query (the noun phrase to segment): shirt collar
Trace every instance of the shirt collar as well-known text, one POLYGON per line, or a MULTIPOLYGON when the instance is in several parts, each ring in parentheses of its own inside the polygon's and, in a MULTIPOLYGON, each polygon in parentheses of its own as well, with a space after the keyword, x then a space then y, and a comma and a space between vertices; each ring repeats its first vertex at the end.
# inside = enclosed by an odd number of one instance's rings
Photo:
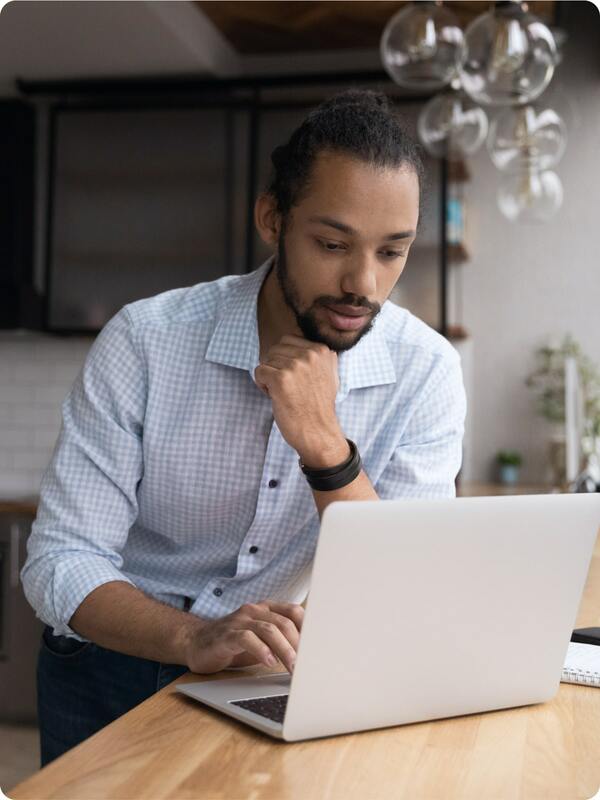
MULTIPOLYGON (((247 370, 254 381, 254 371, 259 363, 259 341, 257 315, 257 302, 260 289, 270 270, 274 259, 273 254, 252 272, 239 278, 223 308, 207 349, 205 358, 209 361, 247 370)), ((396 382, 396 374, 384 333, 389 301, 386 301, 376 318, 370 331, 353 348, 338 355, 338 371, 340 383, 338 399, 353 389, 396 382)))
POLYGON ((385 301, 370 330, 352 349, 343 352, 338 355, 338 370, 340 381, 340 393, 343 397, 352 389, 361 388, 392 383, 396 382, 396 372, 384 333, 389 301, 385 301))
POLYGON ((274 257, 272 254, 261 266, 249 273, 238 278, 229 298, 225 302, 220 317, 210 340, 205 358, 209 361, 248 370, 254 380, 254 370, 259 362, 259 342, 257 312, 257 301, 261 286, 270 269, 274 257))

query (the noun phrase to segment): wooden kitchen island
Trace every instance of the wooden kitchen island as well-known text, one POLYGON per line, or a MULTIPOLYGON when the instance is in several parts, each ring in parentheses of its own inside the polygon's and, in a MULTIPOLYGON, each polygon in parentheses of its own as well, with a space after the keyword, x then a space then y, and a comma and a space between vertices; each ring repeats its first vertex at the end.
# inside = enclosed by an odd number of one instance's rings
MULTIPOLYGON (((513 800, 570 800, 593 797, 600 785, 600 688, 562 684, 554 701, 534 706, 288 744, 270 738, 173 691, 177 682, 199 680, 198 676, 187 674, 8 792, 14 800, 56 798, 62 800, 161 800, 351 800, 454 800, 513 800)), ((577 621, 579 627, 600 624, 600 543, 597 543, 577 621)), ((239 671, 206 678, 214 681, 240 676, 239 671)))
MULTIPOLYGON (((568 800, 593 797, 600 786, 600 689, 562 683, 554 700, 546 704, 295 743, 273 740, 174 691, 176 683, 241 677, 238 671, 203 678, 187 674, 8 792, 13 799, 108 800, 398 800, 568 800)), ((579 627, 600 625, 600 531, 577 620, 579 627)), ((547 492, 551 487, 515 487, 507 489, 490 484, 466 484, 459 493, 463 496, 547 492)), ((268 672, 259 668, 248 670, 248 675, 268 672)))

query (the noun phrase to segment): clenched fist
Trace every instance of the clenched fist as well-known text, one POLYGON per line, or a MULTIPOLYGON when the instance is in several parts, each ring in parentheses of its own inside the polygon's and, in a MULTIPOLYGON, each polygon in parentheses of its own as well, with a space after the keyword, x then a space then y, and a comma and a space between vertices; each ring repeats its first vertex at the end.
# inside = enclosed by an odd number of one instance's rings
POLYGON ((271 347, 255 372, 256 382, 272 401, 274 419, 283 437, 300 455, 304 463, 318 467, 318 460, 324 451, 336 456, 342 453, 335 464, 345 459, 348 447, 336 416, 335 401, 339 385, 337 354, 325 345, 292 335, 284 335, 279 342, 271 347))

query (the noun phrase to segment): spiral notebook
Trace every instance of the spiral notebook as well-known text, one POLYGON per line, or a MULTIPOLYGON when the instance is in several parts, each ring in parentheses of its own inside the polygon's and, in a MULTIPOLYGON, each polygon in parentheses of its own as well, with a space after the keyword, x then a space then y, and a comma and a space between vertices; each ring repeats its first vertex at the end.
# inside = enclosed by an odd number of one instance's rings
POLYGON ((600 646, 577 642, 570 642, 561 677, 562 682, 588 685, 600 687, 600 646))

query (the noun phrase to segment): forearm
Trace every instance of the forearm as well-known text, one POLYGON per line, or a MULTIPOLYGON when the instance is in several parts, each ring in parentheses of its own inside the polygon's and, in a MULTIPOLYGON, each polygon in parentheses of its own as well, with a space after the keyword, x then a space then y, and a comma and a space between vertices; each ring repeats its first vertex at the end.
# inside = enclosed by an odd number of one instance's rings
MULTIPOLYGON (((312 490, 313 496, 320 519, 327 505, 335 501, 342 500, 380 500, 365 471, 362 468, 359 474, 353 481, 339 489, 324 491, 312 490)), ((313 467, 320 468, 330 467, 342 463, 349 453, 348 443, 341 434, 327 444, 321 442, 318 446, 314 446, 311 451, 304 451, 301 455, 303 462, 313 467)))
POLYGON ((313 490, 313 495, 320 519, 327 505, 337 500, 378 500, 380 499, 363 469, 358 476, 350 483, 339 489, 327 491, 323 491, 313 490))
POLYGON ((203 621, 197 616, 171 607, 147 596, 140 590, 125 581, 112 581, 95 588, 81 603, 69 621, 70 627, 79 635, 94 642, 103 647, 130 655, 163 662, 186 665, 186 645, 190 637, 204 625, 203 621))

